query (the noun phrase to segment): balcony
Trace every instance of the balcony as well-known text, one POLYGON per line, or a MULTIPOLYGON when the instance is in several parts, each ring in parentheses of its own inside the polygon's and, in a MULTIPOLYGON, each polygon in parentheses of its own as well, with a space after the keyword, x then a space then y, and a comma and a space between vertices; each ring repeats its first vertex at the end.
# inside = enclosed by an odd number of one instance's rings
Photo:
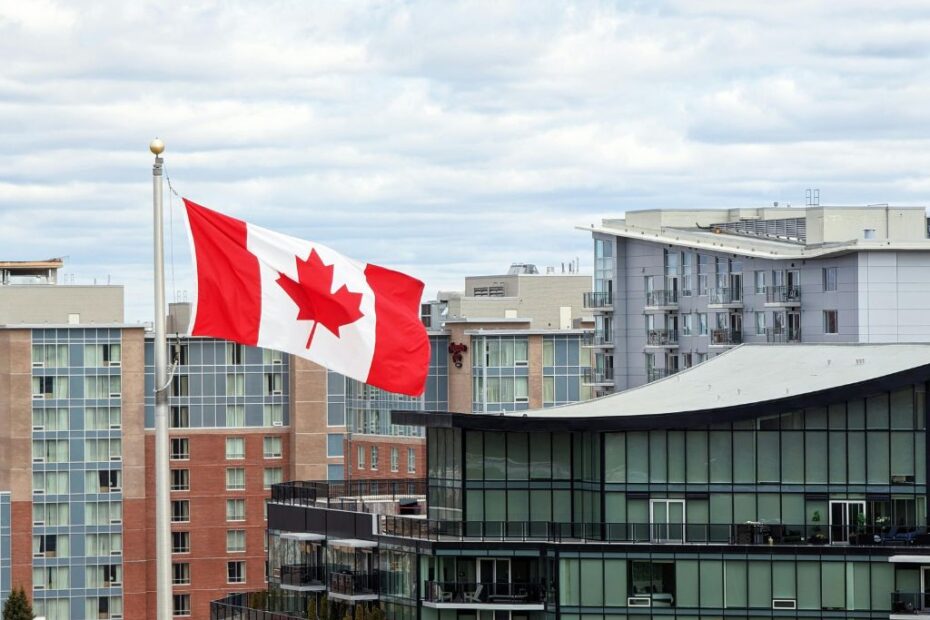
POLYGON ((378 599, 378 592, 379 576, 377 572, 338 570, 332 570, 329 575, 328 586, 328 591, 331 598, 351 601, 374 600, 378 599))
POLYGON ((920 618, 930 619, 930 594, 923 592, 899 592, 897 591, 891 594, 891 613, 890 618, 907 618, 909 619, 920 618))
POLYGON ((672 375, 677 373, 679 369, 653 368, 647 368, 647 382, 652 382, 672 375))
POLYGON ((654 290, 646 292, 646 297, 644 311, 649 312, 676 310, 678 307, 678 296, 677 291, 654 290))
POLYGON ((541 582, 518 583, 492 583, 427 581, 423 603, 425 607, 441 609, 490 609, 531 611, 544 609, 545 599, 545 588, 541 582))
POLYGON ((741 344, 743 343, 742 333, 739 331, 728 329, 715 329, 710 331, 710 346, 733 346, 741 344))
POLYGON ((766 341, 769 343, 797 343, 801 342, 801 332, 800 328, 793 329, 781 328, 766 328, 766 341))
POLYGON ((245 619, 252 620, 304 620, 308 618, 307 603, 311 598, 305 595, 280 592, 271 597, 267 591, 228 594, 224 598, 210 602, 210 620, 219 620, 245 619))
POLYGON ((583 294, 583 307, 587 309, 603 311, 613 311, 613 305, 612 292, 588 292, 583 294))
POLYGON ((715 288, 709 290, 708 303, 709 308, 743 308, 742 292, 740 289, 727 287, 728 288, 715 288))
POLYGON ((281 566, 281 580, 280 585, 283 590, 300 591, 324 591, 326 588, 326 574, 324 566, 303 564, 281 566))
POLYGON ((583 335, 582 346, 588 348, 612 348, 614 345, 611 335, 595 331, 593 332, 587 332, 583 335))
POLYGON ((776 286, 766 287, 766 306, 784 307, 789 306, 800 306, 801 300, 801 294, 800 287, 796 286, 786 286, 776 286))
POLYGON ((673 348, 678 346, 678 331, 671 329, 652 329, 647 331, 646 346, 651 347, 673 348))
POLYGON ((604 368, 604 369, 585 367, 583 370, 583 381, 584 385, 595 386, 611 386, 614 384, 613 375, 613 369, 604 368))

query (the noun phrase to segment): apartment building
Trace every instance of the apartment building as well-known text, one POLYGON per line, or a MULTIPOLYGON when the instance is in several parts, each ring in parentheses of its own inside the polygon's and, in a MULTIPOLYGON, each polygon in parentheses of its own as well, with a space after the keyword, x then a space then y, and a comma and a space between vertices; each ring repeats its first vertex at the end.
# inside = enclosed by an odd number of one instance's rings
POLYGON ((604 398, 554 409, 484 415, 458 413, 397 411, 392 421, 426 428, 428 467, 426 481, 332 484, 324 482, 292 482, 274 486, 269 507, 269 563, 273 568, 267 595, 234 594, 212 603, 212 618, 304 618, 325 605, 341 617, 359 606, 378 606, 391 618, 497 620, 679 618, 917 618, 930 616, 926 580, 930 566, 930 535, 927 528, 927 388, 930 381, 930 344, 852 344, 744 345, 653 383, 604 398))
POLYGON ((925 308, 930 307, 930 248, 926 212, 923 207, 834 207, 813 205, 803 208, 773 208, 713 210, 649 210, 628 212, 623 219, 604 219, 601 224, 583 228, 594 237, 594 290, 583 298, 586 308, 596 315, 592 345, 596 356, 587 384, 600 394, 627 389, 678 372, 742 343, 930 342, 930 325, 925 308))

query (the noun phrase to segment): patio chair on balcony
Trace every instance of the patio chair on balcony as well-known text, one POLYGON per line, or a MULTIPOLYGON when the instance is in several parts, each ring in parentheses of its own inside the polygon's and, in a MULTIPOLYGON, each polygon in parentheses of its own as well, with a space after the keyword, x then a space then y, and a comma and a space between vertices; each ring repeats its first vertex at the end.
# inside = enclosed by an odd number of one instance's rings
POLYGON ((484 586, 483 584, 478 584, 474 592, 470 594, 465 592, 464 597, 466 602, 478 603, 481 602, 481 596, 484 586))

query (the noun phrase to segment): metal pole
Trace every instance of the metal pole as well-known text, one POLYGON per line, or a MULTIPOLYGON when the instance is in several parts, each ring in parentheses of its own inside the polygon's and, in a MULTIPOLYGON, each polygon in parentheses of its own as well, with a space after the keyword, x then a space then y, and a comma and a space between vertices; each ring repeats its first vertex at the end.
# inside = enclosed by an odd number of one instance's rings
POLYGON ((160 155, 164 150, 164 144, 156 138, 149 146, 155 157, 153 172, 154 270, 154 347, 155 389, 155 489, 156 533, 156 620, 171 620, 173 613, 171 582, 171 552, 169 511, 168 408, 168 383, 165 295, 163 212, 163 160, 160 155))

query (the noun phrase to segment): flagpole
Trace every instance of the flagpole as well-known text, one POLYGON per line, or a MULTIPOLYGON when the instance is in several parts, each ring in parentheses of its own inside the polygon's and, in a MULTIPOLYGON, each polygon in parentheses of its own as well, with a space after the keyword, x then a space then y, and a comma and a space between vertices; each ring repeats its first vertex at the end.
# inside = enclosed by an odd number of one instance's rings
POLYGON ((155 389, 155 481, 156 543, 156 620, 168 620, 172 619, 171 560, 169 509, 168 410, 168 382, 165 295, 163 211, 163 160, 161 156, 165 148, 164 143, 157 138, 150 143, 150 150, 155 156, 153 171, 154 269, 154 345, 155 389))

